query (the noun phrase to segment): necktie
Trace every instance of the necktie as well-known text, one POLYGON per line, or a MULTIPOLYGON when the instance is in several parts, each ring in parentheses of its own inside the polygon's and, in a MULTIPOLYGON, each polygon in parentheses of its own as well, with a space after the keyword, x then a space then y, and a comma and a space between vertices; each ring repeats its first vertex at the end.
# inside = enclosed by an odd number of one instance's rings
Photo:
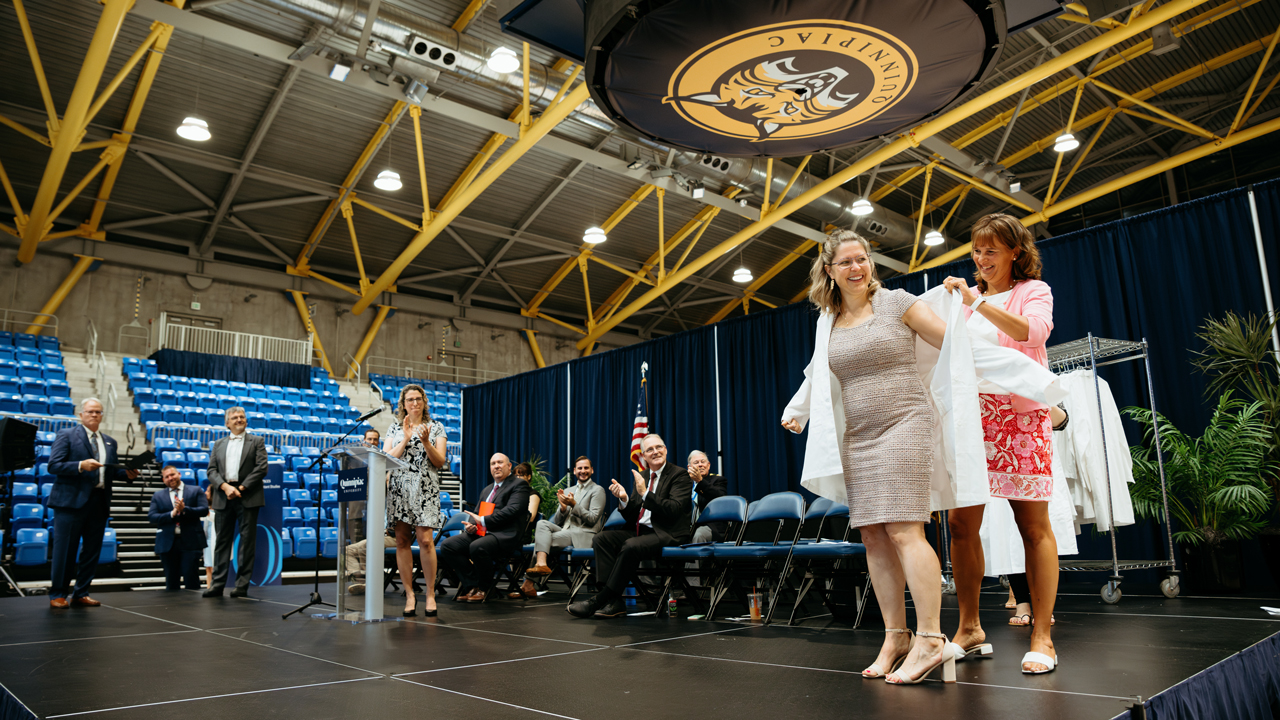
POLYGON ((695 482, 692 493, 692 521, 696 523, 699 512, 698 503, 698 496, 697 485, 695 482))
MULTIPOLYGON (((173 507, 176 508, 178 499, 178 495, 177 491, 171 489, 171 502, 173 507)), ((181 528, 179 524, 175 524, 175 534, 181 534, 181 528)))
POLYGON ((100 461, 98 443, 98 434, 94 431, 91 435, 91 452, 93 459, 100 461))
POLYGON ((493 502, 497 492, 499 488, 499 484, 495 484, 486 502, 493 502))

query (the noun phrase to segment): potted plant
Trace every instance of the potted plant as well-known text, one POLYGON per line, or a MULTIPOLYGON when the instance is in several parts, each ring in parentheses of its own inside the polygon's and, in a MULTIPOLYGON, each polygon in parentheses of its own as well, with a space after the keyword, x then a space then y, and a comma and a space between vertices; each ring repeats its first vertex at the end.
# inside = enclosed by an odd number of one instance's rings
MULTIPOLYGON (((1179 431, 1166 417, 1156 414, 1159 424, 1170 513, 1177 522, 1174 539, 1182 545, 1188 583, 1197 591, 1239 591, 1243 572, 1238 541, 1255 536, 1266 524, 1265 517, 1272 504, 1272 494, 1265 478, 1276 470, 1271 454, 1273 431, 1262 403, 1234 399, 1227 393, 1223 393, 1201 438, 1192 438, 1179 431)), ((1131 448, 1134 464, 1134 484, 1129 488, 1137 516, 1163 520, 1159 468, 1153 455, 1152 428, 1153 413, 1147 409, 1130 407, 1124 412, 1143 426, 1146 443, 1131 448)))
MULTIPOLYGON (((1280 465, 1280 371, 1273 343, 1277 317, 1258 317, 1251 314, 1244 317, 1228 312, 1222 320, 1208 319, 1198 336, 1207 344, 1205 350, 1199 353, 1195 365, 1210 377, 1209 393, 1234 392, 1247 399, 1262 403, 1272 432, 1271 459, 1280 465)), ((1270 524, 1259 533, 1261 549, 1275 582, 1280 583, 1280 519, 1273 513, 1270 524)), ((1270 486, 1273 498, 1280 500, 1280 475, 1272 471, 1264 476, 1270 486)))

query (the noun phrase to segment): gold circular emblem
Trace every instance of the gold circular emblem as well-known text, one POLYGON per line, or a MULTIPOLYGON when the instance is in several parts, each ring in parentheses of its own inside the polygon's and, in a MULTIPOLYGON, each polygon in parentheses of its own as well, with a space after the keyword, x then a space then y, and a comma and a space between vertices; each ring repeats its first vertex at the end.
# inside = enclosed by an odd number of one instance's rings
POLYGON ((802 20, 757 27, 720 39, 691 54, 671 76, 663 102, 672 106, 684 119, 711 132, 755 142, 815 137, 837 133, 876 118, 901 100, 916 83, 918 60, 907 44, 878 29, 855 23, 829 20, 802 20))

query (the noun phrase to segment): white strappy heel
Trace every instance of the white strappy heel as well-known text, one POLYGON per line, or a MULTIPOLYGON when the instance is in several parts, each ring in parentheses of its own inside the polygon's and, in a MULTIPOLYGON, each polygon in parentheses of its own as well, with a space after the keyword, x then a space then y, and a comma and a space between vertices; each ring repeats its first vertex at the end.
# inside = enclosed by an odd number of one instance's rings
MULTIPOLYGON (((891 667, 887 670, 881 669, 879 665, 874 663, 861 672, 863 677, 869 679, 876 679, 885 677, 889 673, 894 672, 903 663, 910 652, 910 643, 907 651, 893 661, 891 667)), ((911 635, 913 631, 909 629, 893 628, 886 628, 885 633, 895 633, 900 634, 904 633, 911 635)))

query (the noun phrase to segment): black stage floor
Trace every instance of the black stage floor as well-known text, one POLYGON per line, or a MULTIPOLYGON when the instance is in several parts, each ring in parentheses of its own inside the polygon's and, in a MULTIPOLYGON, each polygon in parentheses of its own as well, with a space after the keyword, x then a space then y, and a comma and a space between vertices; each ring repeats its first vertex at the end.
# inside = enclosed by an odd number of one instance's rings
MULTIPOLYGON (((525 604, 503 601, 474 606, 441 601, 439 618, 355 625, 298 615, 282 622, 281 614, 307 599, 309 585, 256 589, 252 599, 202 599, 197 592, 98 592, 102 608, 52 611, 45 596, 0 599, 0 684, 38 717, 201 718, 227 717, 386 718, 412 713, 439 719, 484 716, 603 719, 803 717, 807 720, 856 717, 972 718, 1111 718, 1123 712, 1136 694, 1145 699, 1277 632, 1280 622, 1258 608, 1280 602, 1255 598, 1167 598, 1126 593, 1119 605, 1109 606, 1085 590, 1060 597, 1054 636, 1062 666, 1049 676, 1023 676, 1018 669, 1029 631, 1008 626, 1001 593, 984 593, 984 624, 997 650, 994 659, 961 663, 954 687, 934 681, 915 687, 894 687, 858 676, 876 655, 883 634, 876 619, 858 631, 828 619, 794 627, 643 617, 579 621, 565 613, 562 593, 525 604)), ((955 625, 954 598, 944 598, 944 631, 955 625)), ((388 611, 399 610, 401 597, 388 594, 388 611)), ((321 586, 332 601, 334 585, 321 586)))

